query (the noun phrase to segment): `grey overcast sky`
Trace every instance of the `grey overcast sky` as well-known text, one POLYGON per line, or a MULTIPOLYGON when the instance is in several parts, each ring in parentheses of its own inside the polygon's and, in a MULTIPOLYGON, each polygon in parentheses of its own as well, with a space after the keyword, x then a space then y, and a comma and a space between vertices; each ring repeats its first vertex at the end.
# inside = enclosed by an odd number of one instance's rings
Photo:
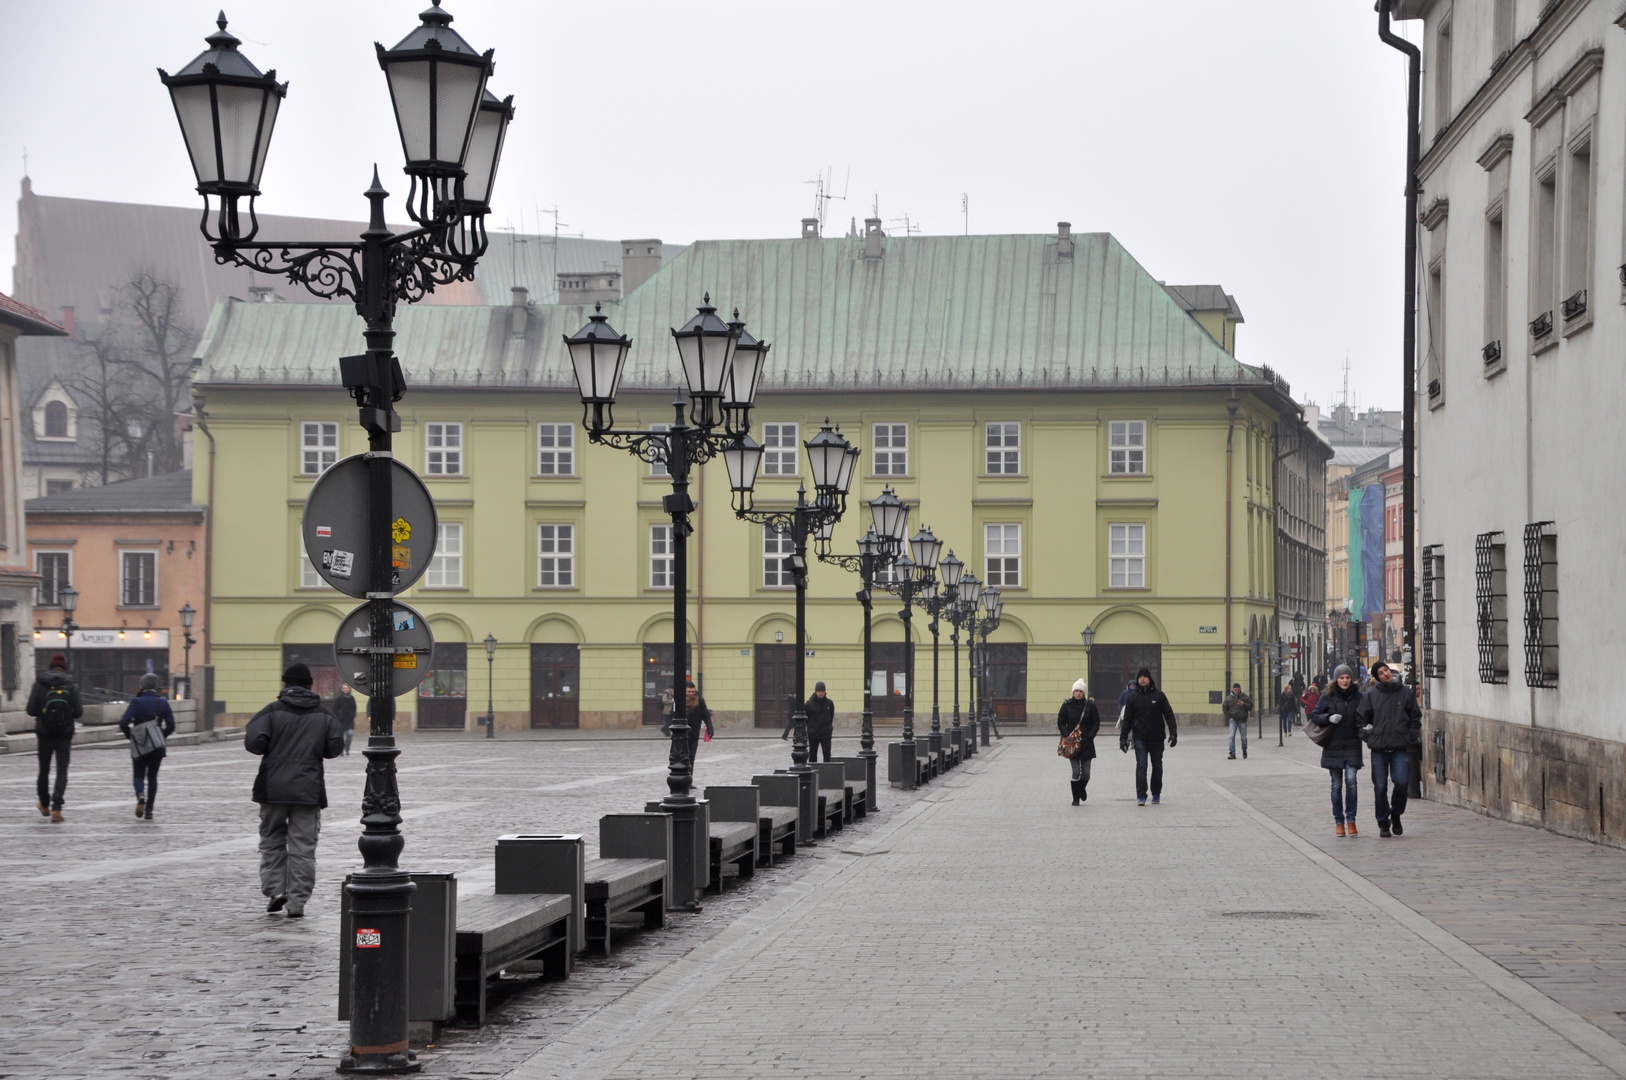
MULTIPOLYGON (((875 207, 894 234, 908 221, 928 233, 1034 233, 1069 219, 1076 231, 1111 231, 1155 277, 1173 283, 1222 283, 1244 310, 1238 356, 1283 372, 1299 396, 1325 405, 1339 398, 1347 355, 1352 395, 1361 406, 1399 404, 1404 72, 1401 56, 1378 41, 1371 0, 1002 0, 828 0, 824 3, 499 0, 446 0, 457 29, 477 48, 496 48, 495 93, 515 95, 517 113, 496 188, 493 224, 549 232, 557 206, 561 231, 599 238, 659 237, 672 243, 711 238, 793 236, 814 207, 814 176, 834 170, 827 232, 840 234, 875 207)), ((194 183, 157 68, 178 69, 204 48, 220 0, 0 0, 8 48, 0 73, 0 174, 16 184, 25 164, 39 194, 193 206, 194 183)), ((398 199, 405 191, 400 149, 372 42, 392 45, 409 31, 427 0, 227 0, 227 15, 247 57, 291 83, 263 179, 262 211, 358 219, 373 161, 398 199)), ((0 198, 0 229, 15 235, 15 198, 0 198)))

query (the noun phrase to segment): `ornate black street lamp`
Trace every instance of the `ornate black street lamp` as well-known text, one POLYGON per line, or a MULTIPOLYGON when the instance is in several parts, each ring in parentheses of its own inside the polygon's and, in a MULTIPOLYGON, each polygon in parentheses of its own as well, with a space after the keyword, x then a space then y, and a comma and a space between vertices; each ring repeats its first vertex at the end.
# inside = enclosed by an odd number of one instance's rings
POLYGON ((974 573, 963 572, 956 590, 959 599, 947 611, 953 630, 952 638, 954 657, 954 718, 956 727, 960 726, 959 675, 959 644, 961 627, 966 628, 968 650, 967 665, 969 700, 971 708, 963 743, 968 755, 974 755, 977 751, 976 727, 977 707, 977 689, 975 672, 976 644, 975 624, 982 584, 974 573))
MULTIPOLYGON (((904 601, 900 616, 904 624, 905 642, 906 687, 903 742, 911 745, 914 741, 913 720, 915 683, 914 654, 912 638, 912 613, 914 604, 919 601, 924 609, 928 597, 937 591, 936 571, 943 544, 923 525, 908 542, 909 555, 899 559, 894 565, 894 572, 882 587, 904 601)), ((933 653, 934 701, 932 729, 928 740, 931 751, 935 753, 942 750, 943 741, 936 703, 937 660, 935 618, 933 622, 934 649, 933 653)))
POLYGON ((942 583, 930 592, 926 601, 931 617, 929 628, 933 635, 933 730, 939 729, 938 653, 940 621, 947 619, 951 627, 951 639, 954 644, 954 697, 956 705, 949 734, 950 745, 959 747, 962 758, 969 756, 963 745, 958 709, 958 627, 954 623, 953 613, 958 601, 958 588, 964 572, 964 564, 951 551, 940 561, 938 567, 942 583))
POLYGON ((812 843, 818 789, 815 772, 809 764, 805 686, 807 561, 808 537, 827 539, 845 512, 847 496, 860 452, 831 427, 828 418, 817 434, 804 443, 815 490, 814 502, 808 504, 805 487, 798 490, 796 506, 788 510, 754 510, 754 488, 763 452, 752 440, 742 439, 722 452, 729 477, 735 516, 762 526, 791 539, 793 550, 788 561, 796 592, 795 617, 795 692, 791 773, 798 777, 803 804, 798 823, 799 842, 812 843))
POLYGON ((187 690, 187 698, 191 698, 190 667, 190 649, 195 644, 195 640, 190 632, 195 620, 196 611, 188 601, 178 613, 183 629, 183 644, 185 685, 187 690))
POLYGON ((483 642, 488 660, 488 708, 484 723, 487 729, 485 738, 490 739, 494 738, 494 707, 493 696, 494 674, 494 658, 498 641, 493 635, 488 633, 483 642))
POLYGON ((663 812, 674 815, 673 892, 684 910, 699 910, 698 896, 705 883, 700 872, 709 838, 698 830, 698 811, 692 788, 693 765, 689 749, 687 710, 687 538, 692 531, 688 517, 696 508, 688 492, 691 469, 725 452, 731 475, 749 470, 753 479, 762 451, 748 436, 749 414, 769 346, 746 334, 743 321, 723 322, 707 294, 697 313, 682 328, 672 330, 688 389, 687 417, 681 397, 674 404, 674 420, 669 430, 614 430, 613 408, 631 340, 610 327, 599 304, 579 333, 565 337, 584 409, 584 426, 592 443, 620 448, 651 464, 664 464, 671 479, 672 493, 663 499, 663 508, 671 517, 672 555, 674 682, 667 792, 660 805, 663 812))
POLYGON ((902 551, 902 537, 907 532, 907 508, 888 487, 869 504, 872 514, 872 524, 858 543, 858 554, 834 554, 829 551, 830 534, 817 537, 817 559, 860 574, 862 588, 855 594, 863 609, 863 684, 860 756, 866 760, 867 806, 875 807, 877 795, 877 753, 874 748, 872 685, 872 654, 873 592, 878 572, 889 566, 902 551), (883 536, 882 525, 888 530, 883 536))
POLYGON ((1091 657, 1094 642, 1096 635, 1096 630, 1092 625, 1088 625, 1081 633, 1086 655, 1085 672, 1086 691, 1087 697, 1093 697, 1093 689, 1090 685, 1091 657))
POLYGON ((64 656, 68 663, 67 670, 72 674, 72 634, 80 627, 72 619, 79 596, 79 591, 70 585, 65 585, 58 589, 58 599, 62 612, 61 632, 64 642, 64 656))
POLYGON ((981 683, 980 706, 981 746, 989 746, 990 723, 996 736, 1003 739, 998 730, 992 687, 992 674, 988 643, 991 633, 998 628, 1002 614, 1003 604, 999 589, 989 585, 981 591, 980 600, 981 613, 975 629, 981 636, 981 643, 977 650, 980 660, 978 677, 981 683))
POLYGON ((346 886, 357 925, 377 932, 378 947, 347 949, 352 967, 351 1048, 339 1071, 386 1074, 418 1071, 419 1065, 407 1048, 408 899, 415 886, 397 863, 404 844, 396 779, 392 674, 392 433, 401 427, 393 406, 406 391, 403 373, 392 351, 396 305, 418 301, 441 284, 471 279, 487 244, 484 220, 512 106, 510 100, 487 102, 486 83, 493 69, 492 51, 478 52, 450 27, 451 17, 435 2, 419 16, 422 23, 390 50, 377 45, 377 59, 386 76, 411 183, 406 208, 417 228, 396 235, 385 225, 385 192, 374 169, 368 226, 355 243, 259 240, 255 204, 275 122, 288 86, 244 57, 222 14, 204 52, 174 74, 158 70, 172 100, 205 206, 200 226, 218 261, 285 278, 321 298, 350 297, 365 322, 366 353, 340 359, 341 382, 354 397, 368 436, 369 601, 371 634, 368 761, 359 846, 365 865, 346 886))

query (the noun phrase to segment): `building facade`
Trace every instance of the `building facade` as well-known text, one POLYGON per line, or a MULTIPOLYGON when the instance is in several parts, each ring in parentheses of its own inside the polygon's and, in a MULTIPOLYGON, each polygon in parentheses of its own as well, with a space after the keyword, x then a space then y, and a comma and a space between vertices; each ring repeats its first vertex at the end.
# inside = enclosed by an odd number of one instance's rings
POLYGON ((1618 5, 1598 0, 1502 0, 1473 5, 1415 1, 1400 5, 1400 16, 1423 20, 1424 148, 1420 164, 1418 479, 1420 659, 1428 709, 1424 739, 1430 796, 1576 836, 1626 844, 1626 718, 1616 706, 1610 674, 1620 658, 1618 615, 1626 601, 1626 576, 1619 573, 1626 489, 1619 404, 1626 330, 1626 23, 1618 5))
POLYGON ((1299 674, 1306 681, 1313 679, 1325 666, 1327 636, 1328 528, 1327 468, 1333 452, 1309 417, 1288 413, 1277 422, 1275 459, 1276 582, 1277 614, 1274 639, 1290 644, 1288 672, 1299 674))
MULTIPOLYGON (((852 551, 869 518, 863 503, 891 486, 972 570, 1005 593, 1005 618, 990 648, 996 703, 1005 721, 1047 715, 1087 669, 1095 692, 1111 699, 1140 665, 1154 669, 1181 714, 1216 719, 1228 669, 1243 670, 1247 627, 1274 618, 1275 434, 1281 414, 1297 411, 1279 378, 1238 362, 1107 234, 886 238, 873 224, 863 237, 696 243, 605 314, 635 341, 615 419, 622 425, 668 424, 679 373, 669 335, 707 294, 773 345, 752 428, 767 448, 756 504, 789 507, 807 478, 801 445, 828 418, 863 449, 850 510, 835 532, 835 549, 852 551), (1226 577, 1225 522, 1232 522, 1230 589, 1226 577), (1088 660, 1080 633, 1096 630, 1088 660)), ((498 726, 630 727, 659 721, 657 697, 672 675, 669 523, 659 500, 671 489, 662 469, 587 442, 562 337, 585 323, 589 307, 531 305, 402 308, 396 344, 409 384, 395 451, 425 478, 440 512, 436 561, 402 599, 423 611, 439 642, 430 679, 400 706, 420 726, 466 727, 493 696, 498 726), (480 643, 489 632, 499 643, 488 665, 480 643)), ((366 446, 331 361, 360 339, 354 315, 336 306, 223 303, 214 310, 194 377, 213 454, 212 598, 207 628, 218 696, 237 714, 264 703, 285 660, 303 659, 333 681, 332 636, 354 602, 326 587, 299 547, 303 501, 323 469, 366 446)), ((725 477, 715 463, 696 476, 688 666, 723 723, 780 728, 795 646, 794 597, 783 538, 734 518, 725 477)), ((845 721, 856 719, 865 678, 856 578, 831 565, 813 567, 808 604, 807 679, 826 681, 845 721)), ((875 709, 882 723, 900 719, 906 660, 897 603, 879 594, 873 616, 875 709)), ((917 719, 929 723, 932 659, 925 617, 915 611, 917 719)), ((938 660, 941 713, 951 715, 953 661, 945 625, 938 660)), ((200 446, 196 501, 212 489, 200 446)), ((968 705, 966 647, 960 647, 960 699, 968 705)))

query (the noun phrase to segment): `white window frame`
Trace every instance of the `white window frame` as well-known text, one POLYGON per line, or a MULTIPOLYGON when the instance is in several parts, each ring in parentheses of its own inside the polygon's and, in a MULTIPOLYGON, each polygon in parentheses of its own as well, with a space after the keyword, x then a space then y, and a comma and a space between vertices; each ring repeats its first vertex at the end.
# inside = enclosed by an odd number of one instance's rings
POLYGON ((780 531, 769 525, 764 525, 762 531, 763 573, 763 587, 770 589, 794 588, 795 584, 789 561, 794 553, 794 537, 790 531, 780 531))
POLYGON ((463 460, 465 449, 463 422, 426 422, 424 427, 425 457, 425 476, 430 477, 460 477, 464 475, 463 460))
MULTIPOLYGON (((668 478, 670 473, 664 461, 654 461, 649 463, 649 470, 648 474, 650 478, 668 478)), ((656 422, 648 425, 648 430, 652 432, 669 432, 672 425, 668 422, 656 422)))
POLYGON ((1118 522, 1108 524, 1108 589, 1146 589, 1146 522, 1118 522))
POLYGON ((155 549, 119 549, 119 608, 154 608, 159 606, 159 552, 155 549), (147 602, 128 602, 128 585, 129 581, 128 562, 130 557, 150 556, 152 569, 151 582, 151 600, 147 602))
POLYGON ((799 475, 799 424, 794 422, 777 422, 763 425, 763 444, 764 449, 761 476, 775 478, 794 477, 799 475))
POLYGON ((307 421, 300 424, 300 474, 304 476, 320 476, 339 459, 339 423, 327 421, 307 421))
POLYGON ((57 596, 48 602, 44 597, 43 588, 43 573, 41 586, 36 588, 36 607, 60 607, 60 590, 64 587, 72 586, 73 576, 73 550, 49 549, 36 549, 34 553, 34 571, 41 574, 41 556, 65 556, 67 564, 66 578, 57 584, 57 596))
POLYGON ((872 423, 872 476, 909 476, 909 458, 908 423, 872 423))
POLYGON ((1148 474, 1148 422, 1144 420, 1110 420, 1108 425, 1109 475, 1122 476, 1143 476, 1148 474), (1134 440, 1138 433, 1139 441, 1134 440))
POLYGON ((574 423, 542 422, 537 424, 537 476, 542 477, 574 477, 574 423), (549 438, 553 442, 543 442, 549 438))
POLYGON ((984 528, 984 586, 1003 588, 1021 588, 1021 525, 1017 523, 985 523, 984 528))
POLYGON ((1021 469, 1020 422, 985 422, 985 476, 1020 475, 1021 469))
POLYGON ((460 522, 440 521, 437 525, 436 551, 423 577, 423 586, 427 589, 464 589, 464 525, 460 522))
POLYGON ((537 525, 537 588, 562 589, 575 588, 575 527, 573 523, 543 522, 537 525))
POLYGON ((675 590, 675 551, 673 525, 669 523, 654 523, 649 526, 649 588, 653 590, 675 590))
POLYGON ((300 530, 299 541, 300 567, 300 589, 327 589, 331 588, 315 566, 309 555, 304 539, 303 530, 300 530))

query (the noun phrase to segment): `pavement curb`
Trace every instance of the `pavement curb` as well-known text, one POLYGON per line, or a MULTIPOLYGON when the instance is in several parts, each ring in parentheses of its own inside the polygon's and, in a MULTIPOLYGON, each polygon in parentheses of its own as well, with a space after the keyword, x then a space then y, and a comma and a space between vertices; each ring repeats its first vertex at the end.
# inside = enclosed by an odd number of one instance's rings
POLYGON ((1559 1003, 1351 869, 1302 838, 1212 778, 1204 778, 1209 787, 1332 876, 1489 987, 1619 1076, 1626 1077, 1626 1047, 1601 1029, 1559 1003))

